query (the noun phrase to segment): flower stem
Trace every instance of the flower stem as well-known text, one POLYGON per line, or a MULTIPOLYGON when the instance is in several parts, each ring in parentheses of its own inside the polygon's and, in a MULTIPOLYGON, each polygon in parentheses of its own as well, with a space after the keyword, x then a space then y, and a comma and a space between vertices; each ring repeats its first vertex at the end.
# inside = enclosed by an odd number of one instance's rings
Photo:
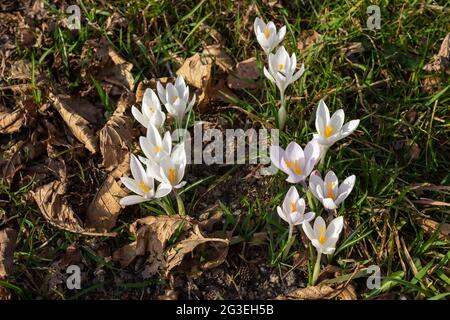
POLYGON ((281 131, 284 127, 286 120, 287 113, 285 105, 285 99, 284 92, 280 92, 281 98, 280 96, 281 102, 281 106, 279 110, 278 111, 278 126, 281 131))
POLYGON ((321 145, 320 146, 320 166, 323 166, 325 162, 325 160, 326 154, 329 148, 329 146, 321 145))
POLYGON ((294 241, 293 234, 293 225, 289 225, 289 233, 286 245, 284 249, 283 255, 282 256, 282 260, 284 261, 286 259, 292 245, 294 241))
POLYGON ((178 209, 178 213, 183 216, 186 215, 184 204, 182 199, 178 192, 174 189, 174 193, 177 201, 178 209))
POLYGON ((316 282, 320 272, 320 268, 321 254, 323 253, 319 252, 318 252, 317 256, 316 261, 313 272, 312 285, 313 286, 314 286, 316 282))

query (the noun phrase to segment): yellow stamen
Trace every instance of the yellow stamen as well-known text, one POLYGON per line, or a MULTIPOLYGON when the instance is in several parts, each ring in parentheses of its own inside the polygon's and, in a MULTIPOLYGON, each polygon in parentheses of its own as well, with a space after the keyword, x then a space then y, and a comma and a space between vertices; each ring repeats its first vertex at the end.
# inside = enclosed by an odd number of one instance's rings
POLYGON ((169 180, 172 185, 175 183, 176 172, 175 168, 169 168, 169 180))
POLYGON ((280 63, 279 66, 278 65, 280 71, 282 71, 284 68, 284 64, 280 63))
POLYGON ((298 160, 295 160, 294 166, 294 170, 297 175, 300 175, 301 173, 301 171, 298 160))
POLYGON ((285 163, 288 168, 292 168, 292 161, 288 160, 285 160, 285 163))
POLYGON ((319 243, 323 245, 325 243, 326 239, 325 235, 326 231, 325 227, 322 227, 320 231, 319 239, 319 243))
POLYGON ((177 101, 179 97, 178 96, 174 96, 172 99, 172 104, 173 104, 177 101))
POLYGON ((327 197, 332 199, 335 200, 335 195, 333 191, 333 189, 335 186, 335 182, 328 182, 326 188, 327 192, 326 195, 327 197))
POLYGON ((161 146, 160 145, 156 145, 155 148, 155 153, 158 154, 160 152, 161 148, 161 146))
POLYGON ((290 201, 290 205, 291 213, 294 213, 296 210, 296 206, 294 201, 290 201))
POLYGON ((324 134, 327 139, 330 137, 334 129, 332 128, 334 127, 328 126, 327 125, 324 131, 324 134))
POLYGON ((150 190, 150 188, 146 185, 144 181, 140 181, 138 187, 139 185, 139 187, 144 193, 148 193, 150 190))
POLYGON ((270 30, 271 29, 267 28, 265 30, 265 36, 268 41, 270 34, 270 30))

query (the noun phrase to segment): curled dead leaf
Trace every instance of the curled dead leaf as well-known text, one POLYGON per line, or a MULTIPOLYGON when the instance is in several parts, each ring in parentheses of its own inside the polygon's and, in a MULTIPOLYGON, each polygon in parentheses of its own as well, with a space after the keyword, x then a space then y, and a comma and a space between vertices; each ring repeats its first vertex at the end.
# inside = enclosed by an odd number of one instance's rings
POLYGON ((16 173, 24 167, 26 163, 39 156, 45 152, 45 147, 43 142, 38 140, 38 132, 34 131, 29 138, 30 139, 20 141, 11 147, 5 155, 7 155, 6 162, 3 167, 2 174, 2 179, 8 183, 11 183, 16 173))
POLYGON ((87 217, 86 224, 87 228, 93 228, 95 231, 100 233, 105 232, 109 232, 115 225, 122 208, 119 202, 121 198, 128 194, 123 190, 121 188, 112 175, 109 175, 103 183, 95 197, 89 206, 86 213, 87 217))
POLYGON ((258 70, 255 56, 246 60, 239 62, 236 66, 233 72, 228 75, 227 82, 228 86, 232 89, 252 89, 257 88, 257 84, 255 81, 260 77, 260 71, 258 70))
MULTIPOLYGON (((87 120, 77 113, 77 108, 78 100, 66 95, 56 95, 50 92, 49 97, 52 102, 54 107, 58 112, 73 134, 80 142, 84 143, 85 146, 90 152, 95 153, 98 151, 98 142, 93 132, 91 125, 87 120)), ((82 103, 88 103, 86 100, 82 103)))
POLYGON ((189 253, 193 252, 194 249, 201 244, 218 242, 223 245, 219 248, 215 248, 219 253, 222 252, 219 256, 212 259, 207 260, 207 262, 203 263, 201 267, 203 270, 209 268, 215 267, 219 265, 224 261, 226 257, 226 252, 224 255, 223 253, 227 248, 229 244, 229 240, 221 238, 208 238, 204 237, 200 230, 198 225, 194 225, 192 234, 187 238, 183 240, 178 243, 168 251, 167 256, 167 261, 166 274, 171 270, 181 264, 185 256, 189 253))
POLYGON ((130 232, 136 236, 136 242, 125 246, 113 253, 113 260, 121 263, 124 267, 131 263, 136 256, 148 256, 145 268, 143 272, 143 277, 147 278, 165 269, 166 264, 166 260, 164 256, 164 252, 166 248, 167 242, 172 236, 176 230, 184 224, 186 228, 190 226, 190 222, 184 217, 175 215, 173 216, 149 216, 135 221, 130 227, 130 232))
POLYGON ((88 66, 82 70, 81 75, 86 83, 92 83, 92 79, 96 79, 105 91, 106 92, 112 95, 118 95, 122 94, 124 89, 128 92, 132 91, 134 87, 134 79, 131 71, 134 66, 117 54, 106 38, 101 38, 100 41, 96 40, 92 40, 86 41, 83 49, 82 58, 88 66), (89 54, 93 51, 92 55, 89 54))
POLYGON ((11 272, 13 265, 13 256, 16 245, 17 232, 13 229, 9 228, 5 228, 7 229, 0 230, 0 279, 4 278, 11 272))
POLYGON ((24 114, 22 109, 18 108, 14 110, 11 110, 1 105, 0 106, 0 134, 6 134, 13 133, 19 131, 25 122, 24 114))
POLYGON ((297 289, 287 294, 277 296, 275 299, 278 300, 315 300, 332 299, 336 298, 340 300, 355 300, 357 299, 355 290, 353 286, 349 284, 348 285, 342 284, 335 287, 321 284, 315 286, 297 289))
POLYGON ((216 45, 210 45, 205 48, 202 54, 206 57, 211 58, 214 63, 224 72, 228 72, 232 69, 235 64, 233 60, 227 53, 225 49, 222 45, 218 44, 214 44, 216 45))
POLYGON ((98 233, 86 231, 82 226, 81 220, 77 216, 68 203, 64 196, 66 192, 66 184, 58 180, 54 181, 39 187, 31 193, 45 219, 52 225, 63 230, 85 235, 100 236, 113 236, 116 234, 98 233))
POLYGON ((100 150, 103 158, 102 162, 102 166, 116 178, 126 175, 129 169, 130 153, 132 142, 132 117, 127 112, 131 106, 127 98, 124 95, 119 101, 118 106, 114 113, 105 125, 99 132, 100 150))

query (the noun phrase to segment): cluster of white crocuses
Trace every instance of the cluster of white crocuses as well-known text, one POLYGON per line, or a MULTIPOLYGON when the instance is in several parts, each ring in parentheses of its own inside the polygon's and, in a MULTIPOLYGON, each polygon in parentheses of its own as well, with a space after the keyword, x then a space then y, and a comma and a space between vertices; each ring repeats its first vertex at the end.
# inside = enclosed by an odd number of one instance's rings
MULTIPOLYGON (((317 133, 313 135, 313 139, 303 149, 294 141, 290 143, 285 150, 278 146, 270 146, 270 157, 273 164, 287 175, 286 181, 292 184, 299 184, 304 189, 305 193, 309 193, 315 197, 332 216, 336 215, 338 206, 346 199, 353 189, 355 182, 355 175, 348 177, 339 184, 338 178, 333 171, 328 171, 323 179, 319 171, 314 169, 320 159, 324 160, 327 150, 336 142, 352 133, 358 126, 360 120, 353 120, 344 124, 344 113, 342 109, 338 110, 331 116, 325 103, 321 99, 316 112, 316 127, 317 133)), ((305 213, 306 209, 305 200, 301 198, 295 186, 291 186, 281 206, 277 207, 278 215, 289 224, 289 234, 283 254, 283 259, 286 257, 294 240, 293 233, 295 225, 301 225, 304 232, 317 250, 317 257, 312 278, 312 284, 316 282, 320 269, 320 262, 322 253, 328 255, 334 253, 344 221, 342 216, 334 218, 327 227, 324 218, 317 216, 312 227, 310 223, 316 215, 314 212, 305 213)))
POLYGON ((271 53, 281 42, 283 40, 286 33, 286 26, 283 26, 278 32, 273 22, 264 23, 261 19, 257 17, 254 23, 254 30, 257 40, 268 57, 268 69, 264 66, 264 75, 272 82, 276 84, 280 92, 281 107, 278 111, 278 125, 281 130, 285 124, 287 115, 285 99, 285 92, 287 87, 292 83, 299 79, 303 74, 305 69, 303 63, 297 71, 297 60, 294 52, 290 57, 284 46, 279 47, 276 51, 275 54, 271 53))
POLYGON ((167 206, 158 199, 167 196, 172 190, 177 198, 179 213, 184 215, 184 207, 177 191, 186 184, 183 180, 186 164, 186 154, 183 141, 172 141, 172 135, 170 131, 165 131, 166 114, 161 107, 161 101, 167 111, 167 114, 175 120, 177 129, 182 129, 184 119, 191 110, 195 102, 195 94, 189 101, 189 88, 182 77, 178 76, 174 84, 168 83, 165 88, 160 82, 156 83, 158 95, 150 88, 145 90, 142 102, 141 111, 133 105, 132 113, 136 120, 147 129, 146 136, 139 137, 139 144, 144 156, 131 155, 130 166, 132 177, 122 177, 121 180, 124 185, 135 194, 124 197, 120 200, 120 204, 124 206, 155 200, 167 211, 167 206), (155 179, 159 183, 155 189, 155 179))

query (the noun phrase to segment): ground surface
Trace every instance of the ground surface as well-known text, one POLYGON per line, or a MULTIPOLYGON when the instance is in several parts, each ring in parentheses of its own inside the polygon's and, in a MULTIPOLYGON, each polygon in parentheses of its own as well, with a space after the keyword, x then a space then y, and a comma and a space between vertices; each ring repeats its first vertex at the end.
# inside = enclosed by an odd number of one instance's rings
MULTIPOLYGON (((252 24, 256 16, 289 26, 284 44, 306 67, 305 75, 288 89, 288 121, 279 143, 284 147, 293 139, 303 146, 314 134, 314 111, 320 98, 325 100, 331 111, 344 108, 347 120, 362 119, 358 131, 331 149, 322 170, 331 169, 341 178, 356 174, 356 188, 338 212, 347 221, 336 252, 320 280, 327 281, 332 292, 298 293, 293 297, 380 299, 445 299, 449 293, 449 196, 450 192, 449 47, 440 48, 450 28, 450 8, 442 1, 374 1, 381 9, 381 29, 368 30, 366 26, 368 1, 113 1, 18 1, 0 2, 0 166, 2 177, 0 188, 0 299, 175 299, 231 299, 274 298, 307 286, 312 252, 298 228, 290 257, 282 262, 280 254, 287 237, 287 228, 275 213, 289 187, 282 173, 269 177, 259 176, 256 165, 190 165, 186 178, 191 187, 182 194, 192 222, 177 227, 177 232, 167 236, 167 248, 177 245, 186 230, 200 221, 211 221, 201 232, 232 240, 229 247, 199 246, 169 273, 149 271, 148 251, 125 264, 117 250, 144 236, 152 237, 153 228, 138 234, 129 229, 137 219, 161 214, 155 205, 135 206, 120 210, 108 196, 97 198, 102 185, 120 195, 117 182, 129 152, 138 152, 139 125, 133 121, 128 109, 157 78, 173 76, 186 59, 209 48, 218 48, 229 56, 223 68, 218 57, 206 79, 201 79, 198 91, 206 96, 194 116, 214 129, 275 127, 277 93, 274 86, 258 75, 265 59, 254 37, 252 24), (76 291, 66 289, 66 268, 73 263, 82 266, 82 288, 76 291), (379 265, 383 278, 380 289, 367 289, 364 269, 371 265, 379 265), (80 7, 82 29, 69 31, 66 10, 74 2, 80 7), (255 57, 257 62, 242 72, 253 79, 236 85, 228 75, 241 72, 236 63, 255 57), (113 224, 101 229, 92 212, 105 212, 113 224), (104 146, 102 134, 110 138, 114 129, 121 137, 104 146), (233 103, 216 94, 224 90, 233 96, 233 103), (107 231, 116 236, 93 236, 86 233, 107 231), (211 252, 220 256, 209 260, 211 252)), ((135 254, 135 250, 126 247, 123 252, 135 254)), ((320 206, 313 204, 320 214, 320 206)))

